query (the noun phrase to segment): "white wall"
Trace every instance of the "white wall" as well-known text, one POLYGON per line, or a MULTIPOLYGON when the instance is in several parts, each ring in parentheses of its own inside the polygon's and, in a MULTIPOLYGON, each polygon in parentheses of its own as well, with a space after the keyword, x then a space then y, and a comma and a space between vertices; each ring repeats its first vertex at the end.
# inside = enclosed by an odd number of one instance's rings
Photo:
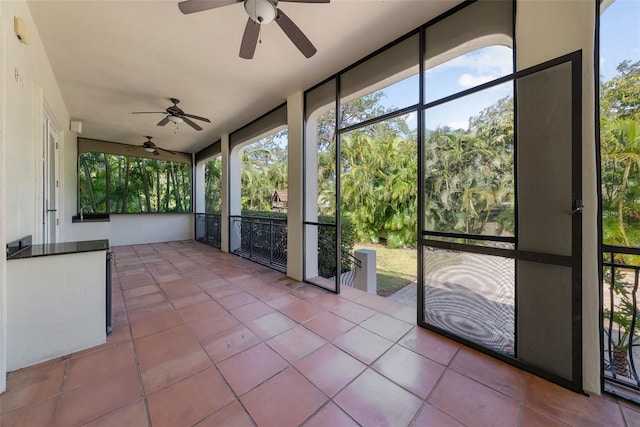
POLYGON ((101 344, 106 341, 106 296, 105 291, 106 265, 105 261, 106 251, 95 251, 82 253, 10 260, 7 265, 7 270, 9 282, 8 295, 11 302, 8 313, 8 370, 11 371, 75 352, 101 344))
POLYGON ((303 147, 303 132, 304 120, 303 113, 304 97, 302 92, 298 92, 287 99, 288 141, 288 204, 287 227, 287 275, 297 280, 303 280, 303 176, 304 172, 303 147))
MULTIPOLYGON (((35 154, 40 153, 42 143, 38 138, 40 131, 43 103, 46 102, 54 119, 61 127, 61 152, 65 151, 65 144, 76 144, 69 132, 65 130, 69 116, 54 75, 26 2, 22 0, 0 2, 0 45, 1 49, 0 70, 1 101, 0 118, 0 246, 4 248, 6 242, 32 234, 36 242, 41 238, 36 235, 37 212, 38 189, 37 180, 41 158, 35 154), (19 41, 13 31, 13 16, 22 17, 31 36, 30 45, 25 45, 19 41)), ((7 295, 6 260, 3 255, 0 260, 0 391, 5 390, 7 336, 6 323, 7 295)), ((65 206, 61 206, 60 218, 65 216, 65 206)), ((59 159, 63 165, 65 158, 59 159)))
POLYGON ((66 241, 78 241, 97 240, 108 239, 113 246, 111 234, 111 222, 83 222, 77 223, 70 223, 67 228, 68 232, 67 234, 70 238, 66 241))
POLYGON ((201 161, 197 164, 194 164, 193 168, 193 172, 194 201, 193 208, 194 212, 201 213, 205 213, 206 207, 206 202, 205 175, 205 168, 206 164, 209 159, 201 161))
POLYGON ((582 49, 583 53, 583 118, 583 178, 583 269, 582 273, 583 287, 583 373, 584 389, 596 393, 600 394, 601 354, 599 340, 599 285, 598 281, 597 210, 595 138, 594 110, 595 106, 594 69, 595 1, 573 1, 565 0, 543 1, 524 0, 518 1, 516 26, 517 58, 517 69, 522 69, 582 49))
MULTIPOLYGON (((63 241, 74 241, 79 240, 72 235, 74 231, 72 227, 72 217, 78 213, 77 200, 77 135, 70 131, 66 136, 60 166, 61 171, 60 206, 63 211, 60 220, 61 225, 60 236, 63 241)), ((98 240, 106 237, 97 237, 98 240)))
MULTIPOLYGON (((231 171, 230 164, 229 134, 225 134, 221 136, 221 153, 222 157, 221 164, 222 169, 221 188, 221 250, 225 252, 229 252, 230 245, 229 232, 229 207, 231 203, 236 203, 230 201, 229 184, 230 179, 229 175, 231 171)), ((235 162, 234 167, 240 167, 240 163, 235 162)))
MULTIPOLYGON (((61 154, 71 155, 75 149, 75 140, 67 128, 69 121, 69 115, 37 30, 25 0, 2 2, 4 68, 4 90, 5 108, 3 113, 6 125, 5 130, 6 175, 7 179, 5 198, 6 206, 12 206, 6 212, 6 238, 10 241, 32 234, 36 243, 40 242, 40 233, 36 233, 36 224, 41 222, 37 201, 41 195, 42 187, 37 181, 41 174, 41 159, 42 141, 39 139, 43 106, 43 101, 48 105, 54 121, 59 125, 61 132, 61 154), (26 45, 18 40, 13 31, 13 22, 14 16, 22 17, 31 36, 30 44, 26 45), (16 69, 19 77, 15 79, 16 69)), ((68 158, 60 157, 60 165, 68 164, 68 158)), ((65 217, 65 206, 61 205, 60 219, 65 217)))
MULTIPOLYGON (((110 245, 114 246, 187 240, 193 239, 194 229, 193 213, 183 213, 181 214, 115 214, 110 217, 111 230, 110 245)), ((77 226, 87 225, 85 224, 73 224, 77 226)))
MULTIPOLYGON (((6 244, 5 231, 6 226, 5 221, 6 216, 5 207, 5 145, 4 140, 5 118, 4 114, 6 97, 4 93, 4 77, 5 73, 4 66, 4 32, 4 10, 0 6, 0 248, 4 248, 6 244)), ((7 353, 7 304, 6 297, 7 293, 6 284, 6 256, 0 256, 0 393, 6 389, 7 353)))

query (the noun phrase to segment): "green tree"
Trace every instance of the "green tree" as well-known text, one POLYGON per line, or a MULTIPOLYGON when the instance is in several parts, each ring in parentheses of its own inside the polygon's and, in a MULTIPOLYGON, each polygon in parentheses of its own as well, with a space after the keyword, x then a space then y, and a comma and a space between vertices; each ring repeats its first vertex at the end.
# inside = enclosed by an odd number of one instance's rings
POLYGON ((222 161, 220 156, 219 156, 214 159, 209 161, 205 165, 205 213, 220 213, 221 209, 221 197, 222 161))
POLYGON ((455 232, 470 234, 513 234, 514 229, 513 210, 514 193, 513 148, 513 98, 507 97, 484 109, 477 115, 470 118, 468 130, 455 130, 445 127, 426 132, 425 140, 425 226, 428 230, 455 232))
POLYGON ((241 179, 241 206, 243 211, 269 211, 271 207, 271 198, 275 190, 286 190, 288 185, 287 130, 282 130, 244 147, 240 153, 242 166, 241 179))
POLYGON ((90 207, 95 212, 125 213, 173 211, 189 212, 191 202, 191 167, 187 164, 143 158, 102 153, 83 153, 78 160, 79 172, 78 170, 79 182, 78 193, 79 207, 90 207))
POLYGON ((631 246, 640 246, 640 61, 633 62, 625 60, 617 68, 619 74, 608 81, 601 83, 600 103, 601 107, 601 129, 600 136, 601 144, 603 241, 608 244, 631 246))
POLYGON ((352 132, 343 136, 341 142, 342 159, 341 190, 343 216, 351 220, 354 226, 357 240, 363 242, 377 242, 385 238, 388 247, 415 246, 416 239, 417 155, 417 143, 415 139, 406 139, 389 131, 389 123, 383 123, 352 132))

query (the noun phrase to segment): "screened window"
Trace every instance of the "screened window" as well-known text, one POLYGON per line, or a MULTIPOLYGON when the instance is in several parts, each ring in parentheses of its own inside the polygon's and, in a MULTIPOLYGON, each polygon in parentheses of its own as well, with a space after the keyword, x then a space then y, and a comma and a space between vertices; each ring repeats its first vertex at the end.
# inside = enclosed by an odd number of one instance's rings
POLYGON ((171 212, 191 212, 191 166, 185 163, 97 152, 82 152, 78 158, 78 177, 79 181, 78 192, 79 207, 98 213, 148 213, 171 212))
POLYGON ((205 213, 221 213, 221 205, 222 189, 221 185, 222 173, 222 161, 221 156, 217 156, 217 157, 209 161, 205 165, 205 213))
POLYGON ((415 105, 419 102, 419 61, 418 56, 419 38, 417 34, 387 49, 348 71, 340 76, 341 100, 341 116, 338 123, 342 128, 350 126, 415 105))
POLYGON ((481 235, 514 236, 514 196, 515 192, 513 132, 514 126, 513 95, 513 84, 509 82, 425 110, 425 230, 481 235))
POLYGON ((243 213, 272 211, 277 212, 287 212, 286 205, 288 199, 284 201, 288 185, 288 153, 287 149, 288 137, 288 131, 284 129, 267 136, 253 143, 248 144, 241 149, 240 154, 242 164, 241 181, 241 204, 243 213))

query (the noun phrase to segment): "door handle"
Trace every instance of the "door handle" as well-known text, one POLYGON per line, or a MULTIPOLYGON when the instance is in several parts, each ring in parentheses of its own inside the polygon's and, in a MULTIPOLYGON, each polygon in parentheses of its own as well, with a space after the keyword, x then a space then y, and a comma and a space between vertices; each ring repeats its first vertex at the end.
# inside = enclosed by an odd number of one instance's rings
POLYGON ((57 209, 47 209, 47 212, 57 212, 57 209))
POLYGON ((582 202, 582 200, 576 200, 574 203, 574 208, 570 213, 570 215, 573 215, 578 213, 582 213, 584 206, 582 202))

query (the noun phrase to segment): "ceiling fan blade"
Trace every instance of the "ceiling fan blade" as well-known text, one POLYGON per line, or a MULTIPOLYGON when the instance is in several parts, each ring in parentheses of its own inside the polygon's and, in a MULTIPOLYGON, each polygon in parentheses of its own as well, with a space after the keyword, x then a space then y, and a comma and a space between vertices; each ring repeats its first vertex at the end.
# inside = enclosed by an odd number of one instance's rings
POLYGON ((248 18, 241 44, 239 56, 244 59, 252 59, 254 55, 258 40, 260 28, 260 25, 258 24, 250 18, 248 18))
POLYGON ((208 119, 204 117, 196 116, 197 115, 188 114, 184 113, 183 115, 182 113, 182 118, 187 117, 198 120, 203 121, 209 123, 211 123, 212 122, 208 119))
POLYGON ((243 0, 188 0, 178 3, 179 10, 184 14, 189 14, 212 9, 217 8, 224 6, 234 4, 243 0))
POLYGON ((155 149, 153 152, 153 154, 157 156, 161 154, 159 152, 158 149, 155 149))
POLYGON ((157 123, 157 126, 165 126, 169 121, 169 116, 165 116, 161 121, 157 123))
POLYGON ((194 129, 199 131, 202 130, 202 127, 201 127, 191 120, 183 116, 182 118, 185 123, 186 123, 194 129))
POLYGON ((177 154, 173 151, 169 150, 158 147, 157 146, 156 151, 160 150, 168 153, 173 155, 177 154))
POLYGON ((158 114, 156 113, 166 114, 166 112, 164 111, 162 112, 133 112, 130 114, 158 114))
POLYGON ((275 19, 279 26, 306 58, 312 57, 317 51, 317 50, 311 42, 300 29, 286 14, 279 9, 277 9, 277 15, 275 19))
POLYGON ((330 3, 330 0, 280 0, 278 1, 285 2, 306 3, 330 3))

